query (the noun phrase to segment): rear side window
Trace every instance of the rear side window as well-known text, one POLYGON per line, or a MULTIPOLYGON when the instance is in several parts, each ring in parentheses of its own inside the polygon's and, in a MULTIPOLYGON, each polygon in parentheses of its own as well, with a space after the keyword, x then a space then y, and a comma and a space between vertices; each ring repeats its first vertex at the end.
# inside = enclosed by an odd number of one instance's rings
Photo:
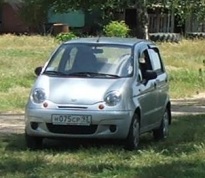
POLYGON ((159 74, 164 72, 164 70, 161 59, 159 53, 158 49, 152 48, 154 49, 148 49, 148 53, 150 58, 151 66, 152 64, 152 69, 158 73, 159 74))

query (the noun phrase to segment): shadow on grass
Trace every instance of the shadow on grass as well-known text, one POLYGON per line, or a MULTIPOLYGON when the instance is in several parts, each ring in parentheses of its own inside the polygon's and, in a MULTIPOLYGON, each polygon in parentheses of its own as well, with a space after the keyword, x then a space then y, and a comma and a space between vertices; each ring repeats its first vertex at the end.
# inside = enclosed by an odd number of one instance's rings
MULTIPOLYGON (((58 157, 58 161, 54 161, 55 157, 51 159, 53 160, 45 159, 46 155, 55 155, 55 152, 46 151, 44 152, 25 152, 27 159, 23 159, 10 156, 1 160, 0 165, 0 171, 2 176, 10 174, 14 177, 18 174, 24 175, 23 177, 33 177, 37 178, 44 177, 50 177, 51 175, 54 177, 65 177, 69 174, 69 177, 83 177, 87 174, 87 177, 96 177, 97 174, 99 178, 100 177, 117 177, 121 177, 126 178, 135 177, 146 178, 150 177, 157 178, 184 178, 191 177, 203 178, 205 174, 204 169, 205 164, 203 159, 199 160, 199 159, 184 160, 174 159, 168 163, 164 161, 157 162, 155 159, 155 164, 148 165, 144 164, 135 166, 130 164, 126 164, 126 159, 124 163, 120 162, 104 161, 98 161, 98 156, 103 154, 106 155, 106 153, 101 150, 93 152, 90 148, 89 152, 86 151, 87 156, 82 161, 78 160, 75 161, 62 159, 62 163, 58 157), (93 157, 93 161, 91 161, 90 157, 93 157), (86 161, 84 160, 89 159, 86 161)), ((17 146, 15 143, 14 145, 10 144, 8 148, 14 150, 13 146, 17 146)), ((117 155, 118 150, 112 153, 117 155)), ((126 151, 125 153, 123 157, 126 157, 126 151)), ((21 149, 19 146, 16 150, 21 149)), ((129 156, 133 154, 129 154, 128 158, 129 156)), ((111 160, 113 159, 111 155, 111 160)), ((143 159, 143 157, 140 158, 143 159)))
MULTIPOLYGON (((193 145, 199 144, 204 142, 205 132, 204 133, 205 127, 205 115, 195 115, 193 116, 186 116, 174 117, 172 124, 170 128, 170 135, 166 140, 157 142, 153 140, 152 134, 146 134, 141 136, 140 145, 139 149, 142 150, 153 149, 160 153, 164 149, 166 155, 166 151, 170 154, 174 154, 184 152, 190 152, 194 150, 193 145)), ((43 149, 57 151, 64 151, 68 150, 72 151, 84 148, 88 149, 93 147, 98 148, 106 148, 123 149, 123 142, 116 140, 107 140, 85 139, 76 139, 70 140, 60 139, 58 140, 44 139, 43 145, 43 149)), ((11 135, 3 136, 3 140, 7 142, 6 150, 20 151, 21 150, 27 150, 24 138, 24 134, 13 134, 11 135)))
MULTIPOLYGON (((43 141, 43 145, 42 150, 53 151, 58 151, 56 152, 65 151, 77 151, 83 148, 83 149, 96 148, 103 148, 118 149, 123 147, 123 143, 122 145, 121 141, 115 140, 108 140, 90 139, 44 139, 43 141)), ((7 135, 1 136, 1 140, 6 143, 6 145, 5 150, 12 151, 25 151, 29 149, 26 146, 24 135, 25 134, 9 134, 11 135, 7 135)), ((40 150, 35 150, 38 151, 40 150)))
POLYGON ((203 160, 192 161, 188 162, 184 160, 180 160, 174 161, 170 163, 157 163, 154 165, 132 166, 129 164, 123 163, 102 162, 94 161, 85 163, 84 161, 74 163, 71 161, 53 162, 45 159, 37 155, 34 160, 32 156, 32 158, 24 160, 10 157, 6 160, 2 160, 0 163, 1 176, 10 174, 14 177, 18 177, 17 174, 24 175, 23 177, 30 177, 34 178, 47 177, 67 177, 69 174, 69 177, 83 177, 87 174, 87 177, 116 177, 131 178, 129 177, 152 178, 187 178, 187 177, 192 178, 203 178, 205 174, 204 173, 204 164, 203 160))
POLYGON ((15 177, 14 175, 19 175, 16 177, 25 177, 21 175, 27 175, 26 177, 35 177, 31 175, 35 174, 35 170, 38 170, 38 168, 41 168, 45 166, 46 165, 46 161, 41 157, 40 156, 32 157, 32 159, 23 159, 20 157, 12 156, 12 152, 9 156, 5 156, 1 158, 0 165, 0 173, 1 177, 15 177), (10 176, 9 175, 10 173, 10 176))
POLYGON ((174 117, 173 120, 170 130, 169 137, 166 139, 158 142, 152 141, 154 140, 150 137, 144 137, 141 143, 142 145, 142 149, 147 149, 147 148, 155 150, 157 152, 163 152, 164 154, 173 155, 184 153, 189 153, 195 151, 195 146, 199 145, 204 144, 205 132, 204 133, 205 127, 205 115, 190 115, 188 116, 182 116, 174 117))
POLYGON ((194 158, 192 161, 182 160, 172 161, 174 162, 168 163, 160 163, 153 166, 145 166, 136 171, 137 176, 135 177, 146 178, 197 178, 204 178, 205 174, 204 171, 204 167, 205 165, 203 160, 197 160, 197 162, 194 158))
MULTIPOLYGON (((0 163, 0 172, 3 176, 16 171, 28 177, 34 177, 39 178, 43 176, 64 177, 68 175, 73 175, 70 177, 84 177, 81 175, 87 175, 95 177, 96 173, 100 177, 113 177, 117 175, 120 177, 136 177, 145 178, 149 177, 158 178, 175 178, 196 177, 201 178, 205 176, 204 170, 205 164, 204 159, 199 155, 192 159, 182 158, 181 154, 188 155, 192 152, 197 152, 195 145, 204 144, 205 115, 200 115, 196 116, 191 116, 175 117, 171 128, 170 129, 170 136, 166 141, 154 142, 150 133, 142 136, 140 149, 142 154, 137 151, 130 152, 122 151, 122 146, 116 142, 104 140, 81 140, 75 141, 59 140, 55 141, 46 139, 43 145, 43 150, 32 152, 28 151, 25 145, 24 136, 23 134, 19 134, 7 135, 0 137, 1 141, 5 147, 6 154, 12 153, 8 157, 4 156, 0 163), (146 164, 138 165, 127 164, 132 157, 133 156, 139 154, 139 159, 144 159, 143 154, 143 151, 148 152, 153 149, 155 154, 160 153, 168 157, 170 161, 160 161, 154 160, 155 164, 146 164), (115 158, 119 156, 126 160, 123 162, 97 161, 98 159, 107 154, 107 152, 112 153, 110 159, 113 159, 112 154, 115 158), (58 160, 57 162, 43 158, 46 156, 58 155, 59 152, 66 156, 72 160, 63 160, 62 162, 58 160), (12 156, 13 151, 28 157, 27 159, 21 159, 20 156, 12 156), (74 153, 74 156, 69 156, 65 153, 74 153), (85 161, 80 161, 83 157, 85 161), (72 159, 78 159, 73 162, 72 159), (173 160, 169 158, 173 156, 173 160)), ((135 157, 136 161, 139 161, 137 157, 135 157)))

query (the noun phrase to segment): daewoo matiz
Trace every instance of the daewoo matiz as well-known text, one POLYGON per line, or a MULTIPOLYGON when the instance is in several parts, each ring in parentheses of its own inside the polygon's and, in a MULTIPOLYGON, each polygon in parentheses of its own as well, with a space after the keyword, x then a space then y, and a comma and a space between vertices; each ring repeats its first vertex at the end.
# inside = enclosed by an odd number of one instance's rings
POLYGON ((167 137, 169 125, 171 124, 171 105, 168 90, 168 78, 159 50, 155 44, 149 41, 132 38, 111 38, 102 37, 98 38, 81 38, 69 41, 62 44, 58 47, 46 64, 42 67, 35 68, 35 72, 38 77, 31 91, 28 102, 26 106, 25 119, 26 123, 25 130, 26 145, 32 149, 40 148, 44 138, 77 138, 118 139, 122 140, 125 147, 130 150, 137 149, 139 144, 139 137, 143 133, 152 131, 155 139, 162 139, 167 137))

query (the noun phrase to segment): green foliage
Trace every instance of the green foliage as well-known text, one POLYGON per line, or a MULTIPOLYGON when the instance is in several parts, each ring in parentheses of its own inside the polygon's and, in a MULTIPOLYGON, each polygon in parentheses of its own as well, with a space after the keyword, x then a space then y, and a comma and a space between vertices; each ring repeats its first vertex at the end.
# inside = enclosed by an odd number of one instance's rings
POLYGON ((113 37, 113 36, 120 37, 124 37, 128 36, 129 31, 129 27, 126 25, 124 21, 119 21, 121 22, 115 21, 113 21, 108 24, 109 25, 104 26, 104 29, 103 30, 106 36, 113 37))
MULTIPOLYGON (((134 7, 134 6, 140 11, 145 13, 141 15, 146 17, 146 10, 143 9, 148 7, 152 7, 153 4, 157 4, 166 7, 172 11, 172 10, 182 18, 182 23, 192 13, 198 22, 204 22, 205 18, 205 4, 204 0, 165 0, 167 1, 161 0, 128 0, 130 1, 124 0, 104 0, 103 3, 101 1, 93 0, 62 0, 23 0, 23 4, 22 15, 25 22, 29 24, 30 28, 38 29, 42 29, 43 23, 47 22, 47 14, 48 10, 52 8, 54 12, 66 12, 76 10, 80 10, 90 12, 99 11, 102 23, 103 24, 108 20, 116 20, 117 18, 115 14, 124 10, 127 8, 134 7)), ((141 26, 137 26, 137 28, 141 28, 141 26)), ((140 13, 138 14, 140 18, 140 13)))
POLYGON ((61 42, 63 42, 77 38, 77 37, 74 33, 70 32, 66 33, 61 33, 56 36, 56 39, 61 42))
POLYGON ((97 9, 102 11, 102 14, 103 18, 108 18, 113 21, 113 12, 125 9, 131 7, 135 6, 137 4, 143 7, 143 6, 150 7, 153 5, 151 4, 156 4, 161 5, 167 7, 171 10, 171 9, 175 9, 175 13, 176 13, 181 16, 182 19, 185 19, 190 15, 191 11, 200 22, 203 22, 205 18, 205 4, 204 0, 151 0, 128 0, 130 1, 124 0, 104 0, 103 3, 101 1, 93 0, 69 0, 71 1, 64 0, 58 1, 60 0, 50 0, 50 3, 52 3, 55 10, 58 11, 64 12, 69 10, 70 9, 80 9, 85 10, 92 11, 97 9))
MULTIPOLYGON (((183 19, 181 20, 185 20, 189 17, 192 16, 197 20, 195 21, 200 22, 204 23, 205 19, 205 1, 203 0, 186 0, 180 1, 174 0, 176 1, 174 6, 176 10, 176 13, 183 19)), ((174 3, 174 2, 175 1, 171 2, 174 3)))

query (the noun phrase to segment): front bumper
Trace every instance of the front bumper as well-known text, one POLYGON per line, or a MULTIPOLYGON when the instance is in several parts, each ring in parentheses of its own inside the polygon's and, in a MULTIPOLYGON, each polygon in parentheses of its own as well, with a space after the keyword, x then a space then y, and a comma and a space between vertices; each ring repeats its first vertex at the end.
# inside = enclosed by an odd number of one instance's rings
POLYGON ((131 111, 108 111, 102 110, 104 111, 96 110, 62 110, 50 109, 46 110, 42 109, 27 109, 25 116, 26 127, 25 130, 28 135, 37 136, 48 138, 62 137, 63 138, 94 138, 117 139, 123 139, 127 137, 129 130, 130 124, 132 119, 132 115, 131 111), (92 121, 89 126, 71 125, 57 125, 53 124, 51 118, 52 114, 61 114, 92 115, 92 121))

